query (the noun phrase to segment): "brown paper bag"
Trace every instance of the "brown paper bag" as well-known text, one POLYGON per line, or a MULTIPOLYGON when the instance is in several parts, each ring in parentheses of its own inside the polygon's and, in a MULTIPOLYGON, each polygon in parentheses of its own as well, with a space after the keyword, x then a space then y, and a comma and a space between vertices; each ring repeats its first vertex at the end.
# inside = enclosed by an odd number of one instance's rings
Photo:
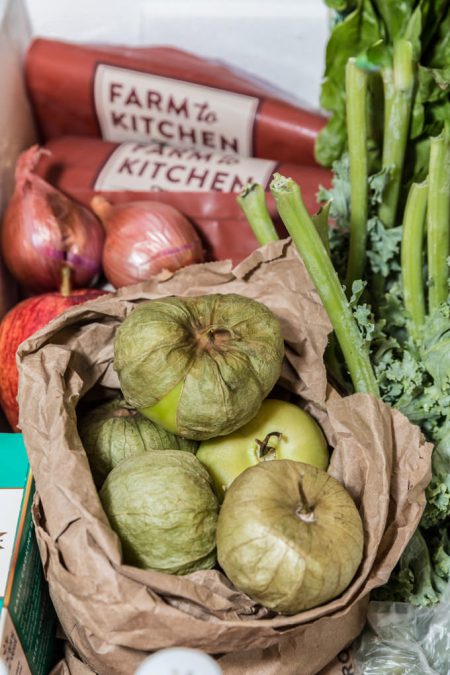
POLYGON ((74 650, 92 670, 103 675, 130 675, 149 652, 174 646, 188 646, 214 654, 226 675, 311 675, 320 671, 357 636, 363 626, 370 589, 385 583, 419 521, 425 504, 424 489, 429 480, 431 444, 425 443, 420 431, 398 412, 369 395, 359 394, 342 398, 328 385, 322 358, 330 326, 321 303, 289 239, 257 250, 233 270, 229 261, 192 266, 144 284, 129 287, 67 311, 22 345, 18 354, 20 421, 38 492, 34 512, 38 542, 51 593, 60 621, 74 650), (329 472, 349 490, 359 509, 364 524, 365 542, 363 561, 349 588, 338 598, 322 606, 293 616, 275 615, 236 590, 218 570, 200 571, 179 577, 122 565, 119 540, 111 529, 99 501, 76 426, 76 405, 84 395, 99 396, 120 386, 112 366, 114 333, 123 318, 142 300, 170 295, 195 295, 213 292, 242 294, 263 302, 280 318, 287 354, 279 384, 297 396, 321 424, 333 451, 329 472))

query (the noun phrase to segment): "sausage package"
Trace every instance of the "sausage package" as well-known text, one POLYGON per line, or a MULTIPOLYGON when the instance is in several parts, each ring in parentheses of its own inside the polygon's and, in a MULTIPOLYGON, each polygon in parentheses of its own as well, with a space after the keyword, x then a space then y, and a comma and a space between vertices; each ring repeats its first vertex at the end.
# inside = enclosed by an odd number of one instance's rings
POLYGON ((314 141, 326 121, 321 115, 304 109, 282 98, 279 92, 269 85, 232 68, 219 61, 208 60, 172 47, 158 46, 142 48, 101 45, 90 46, 37 38, 31 45, 26 58, 25 69, 27 85, 42 140, 70 134, 101 137, 113 142, 136 141, 141 142, 158 141, 177 146, 200 148, 215 152, 304 164, 314 163, 314 141))
POLYGON ((222 154, 194 148, 175 147, 158 142, 143 143, 135 142, 114 143, 88 137, 69 136, 51 140, 44 147, 48 152, 42 153, 36 172, 55 186, 68 193, 81 189, 112 191, 124 190, 133 191, 231 192, 238 193, 247 183, 259 182, 266 190, 275 171, 292 178, 300 184, 307 206, 314 212, 317 208, 316 195, 321 185, 328 187, 331 182, 331 173, 326 169, 316 166, 281 163, 275 161, 244 157, 233 154, 222 154))

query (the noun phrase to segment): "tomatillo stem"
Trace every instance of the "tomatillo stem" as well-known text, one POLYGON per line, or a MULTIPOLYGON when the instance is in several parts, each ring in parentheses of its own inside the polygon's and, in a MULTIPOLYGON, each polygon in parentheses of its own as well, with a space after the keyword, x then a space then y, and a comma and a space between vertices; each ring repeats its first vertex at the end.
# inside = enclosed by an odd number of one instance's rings
POLYGON ((309 503, 304 492, 303 486, 300 480, 298 486, 300 500, 300 504, 295 508, 295 514, 298 518, 304 522, 314 522, 316 519, 314 511, 314 507, 309 503))
POLYGON ((269 444, 270 438, 275 435, 278 439, 282 436, 282 432, 273 431, 275 432, 269 432, 266 436, 263 441, 258 440, 260 439, 255 439, 258 446, 258 459, 261 460, 267 455, 272 452, 275 454, 276 448, 270 445, 269 444))

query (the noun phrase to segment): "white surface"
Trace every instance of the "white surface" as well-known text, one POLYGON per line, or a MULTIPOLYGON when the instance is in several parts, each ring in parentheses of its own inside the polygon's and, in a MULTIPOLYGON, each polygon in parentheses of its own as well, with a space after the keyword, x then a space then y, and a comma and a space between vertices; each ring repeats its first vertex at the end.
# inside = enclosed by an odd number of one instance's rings
POLYGON ((16 488, 0 489, 0 508, 1 520, 0 545, 2 552, 0 559, 0 597, 4 597, 13 553, 17 527, 19 519, 23 493, 23 489, 16 488))
POLYGON ((76 0, 26 0, 33 34, 80 42, 104 42, 133 45, 163 44, 176 46, 209 58, 220 59, 267 81, 311 107, 318 109, 320 83, 324 65, 324 56, 328 25, 328 15, 324 0, 207 0, 129 0, 76 0))
POLYGON ((221 675, 223 671, 213 659, 207 655, 195 650, 184 648, 173 648, 160 651, 146 659, 135 672, 135 675, 221 675))

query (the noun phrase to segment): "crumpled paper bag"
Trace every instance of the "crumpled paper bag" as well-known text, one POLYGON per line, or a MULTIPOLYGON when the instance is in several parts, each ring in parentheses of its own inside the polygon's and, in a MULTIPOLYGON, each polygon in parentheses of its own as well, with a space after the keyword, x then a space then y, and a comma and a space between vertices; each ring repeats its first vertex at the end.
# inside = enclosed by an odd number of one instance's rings
POLYGON ((102 675, 130 675, 149 652, 174 646, 189 646, 214 654, 226 675, 311 675, 323 668, 363 629, 370 590, 385 583, 418 524, 425 504, 424 489, 430 478, 431 445, 425 442, 419 428, 411 424, 402 414, 369 395, 358 394, 342 398, 329 386, 322 358, 331 326, 309 277, 290 240, 283 240, 257 250, 234 269, 227 261, 192 266, 72 308, 23 343, 18 352, 20 423, 37 487, 34 514, 39 547, 52 598, 64 631, 75 652, 90 669, 102 675), (349 490, 363 519, 365 539, 363 560, 350 586, 340 597, 324 605, 293 616, 275 615, 235 589, 227 578, 217 570, 200 571, 179 577, 122 565, 120 542, 110 527, 99 500, 77 430, 76 406, 84 396, 101 397, 120 385, 112 367, 114 334, 124 317, 142 300, 172 295, 196 295, 210 293, 239 293, 265 303, 280 319, 286 346, 286 356, 279 384, 294 395, 319 421, 333 450, 329 472, 349 490))

